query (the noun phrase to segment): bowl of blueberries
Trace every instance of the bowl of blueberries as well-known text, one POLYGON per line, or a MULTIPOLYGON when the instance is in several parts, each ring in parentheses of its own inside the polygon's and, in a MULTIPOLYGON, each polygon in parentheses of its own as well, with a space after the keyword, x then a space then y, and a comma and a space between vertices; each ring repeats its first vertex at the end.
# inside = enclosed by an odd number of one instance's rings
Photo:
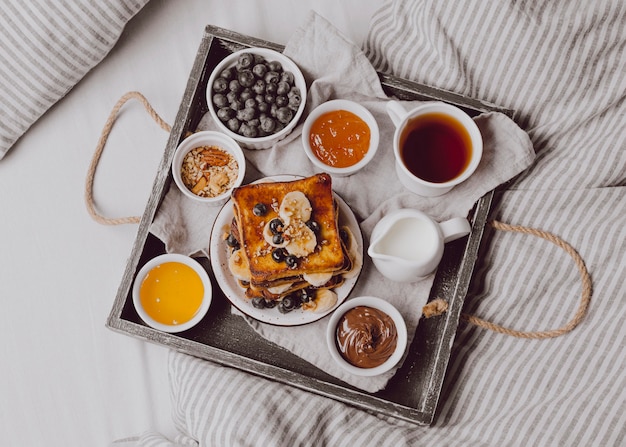
POLYGON ((220 130, 235 140, 245 149, 268 149, 288 135, 297 124, 305 108, 306 96, 306 82, 301 71, 293 61, 279 52, 270 49, 254 47, 237 51, 224 58, 215 68, 209 78, 206 91, 208 109, 213 119, 220 130))

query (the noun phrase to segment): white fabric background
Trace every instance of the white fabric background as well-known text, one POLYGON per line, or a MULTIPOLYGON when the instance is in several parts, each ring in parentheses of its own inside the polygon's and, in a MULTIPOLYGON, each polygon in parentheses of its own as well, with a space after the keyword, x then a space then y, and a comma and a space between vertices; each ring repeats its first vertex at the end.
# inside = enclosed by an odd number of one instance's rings
MULTIPOLYGON (((0 330, 0 444, 10 446, 102 446, 150 428, 166 434, 173 433, 167 369, 168 350, 112 332, 104 327, 135 237, 136 226, 103 227, 89 218, 83 199, 86 172, 106 118, 118 98, 131 89, 142 92, 169 124, 174 120, 206 23, 284 44, 312 8, 320 12, 356 41, 363 42, 377 1, 337 1, 235 0, 227 2, 208 0, 150 1, 129 23, 111 53, 66 95, 34 124, 0 162, 0 301, 3 315, 0 330)), ((138 103, 129 103, 123 110, 106 147, 95 179, 94 192, 98 210, 109 217, 142 214, 168 135, 155 125, 138 103)))

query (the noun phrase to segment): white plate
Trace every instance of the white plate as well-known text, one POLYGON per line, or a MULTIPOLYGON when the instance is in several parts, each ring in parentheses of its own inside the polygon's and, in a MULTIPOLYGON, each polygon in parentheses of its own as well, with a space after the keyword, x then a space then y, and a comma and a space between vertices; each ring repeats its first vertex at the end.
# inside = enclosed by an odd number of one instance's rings
MULTIPOLYGON (((345 280, 342 285, 334 289, 338 296, 336 305, 324 312, 318 313, 297 309, 285 314, 281 313, 277 308, 265 309, 258 309, 253 306, 250 299, 246 298, 243 290, 228 269, 229 249, 223 238, 224 233, 229 229, 234 216, 232 203, 230 199, 220 211, 214 224, 210 237, 209 248, 211 265, 218 284, 226 297, 235 307, 245 314, 261 322, 281 326, 293 326, 307 324, 319 320, 333 311, 343 303, 355 285, 359 274, 345 280)), ((363 257, 363 240, 359 225, 353 212, 343 199, 334 192, 339 208, 339 220, 341 226, 347 226, 353 234, 359 254, 363 257)), ((289 181, 296 180, 303 177, 292 175, 281 175, 266 178, 258 181, 289 181)))

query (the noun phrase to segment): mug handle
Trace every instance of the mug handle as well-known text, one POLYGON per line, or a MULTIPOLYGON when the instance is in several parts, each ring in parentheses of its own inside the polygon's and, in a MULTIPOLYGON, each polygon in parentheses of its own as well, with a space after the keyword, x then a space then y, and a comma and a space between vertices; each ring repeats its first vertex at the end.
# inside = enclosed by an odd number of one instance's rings
POLYGON ((439 225, 442 231, 444 243, 447 243, 465 236, 471 232, 471 227, 468 220, 462 217, 457 217, 446 221, 439 223, 439 225))
POLYGON ((403 106, 399 102, 394 100, 391 100, 386 103, 386 109, 389 116, 396 127, 400 126, 399 125, 407 114, 407 112, 403 106))

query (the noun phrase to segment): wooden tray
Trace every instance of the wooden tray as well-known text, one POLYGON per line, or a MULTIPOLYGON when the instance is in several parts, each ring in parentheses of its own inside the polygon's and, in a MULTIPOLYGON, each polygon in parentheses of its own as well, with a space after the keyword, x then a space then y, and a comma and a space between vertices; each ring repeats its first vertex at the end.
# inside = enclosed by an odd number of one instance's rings
MULTIPOLYGON (((242 318, 231 314, 230 305, 215 282, 208 258, 197 258, 209 273, 213 282, 214 294, 210 312, 196 328, 177 334, 169 334, 150 328, 143 323, 133 307, 131 292, 135 275, 148 260, 165 251, 163 243, 148 231, 171 181, 170 166, 175 149, 186 133, 194 130, 207 110, 205 90, 209 75, 218 62, 234 51, 247 47, 266 47, 279 51, 284 50, 283 46, 207 25, 190 75, 185 93, 154 182, 152 193, 141 220, 135 242, 107 322, 107 327, 134 337, 157 343, 185 353, 209 360, 328 397, 360 408, 423 425, 429 424, 433 421, 464 299, 468 289, 493 194, 489 192, 477 202, 469 217, 473 229, 469 236, 448 244, 434 282, 431 297, 442 297, 450 303, 449 311, 442 316, 420 321, 406 361, 391 380, 385 390, 371 394, 352 387, 320 370, 286 350, 259 337, 242 318)), ((470 115, 492 110, 507 111, 489 104, 397 78, 381 74, 379 78, 387 94, 402 99, 441 100, 463 107, 470 115)))

